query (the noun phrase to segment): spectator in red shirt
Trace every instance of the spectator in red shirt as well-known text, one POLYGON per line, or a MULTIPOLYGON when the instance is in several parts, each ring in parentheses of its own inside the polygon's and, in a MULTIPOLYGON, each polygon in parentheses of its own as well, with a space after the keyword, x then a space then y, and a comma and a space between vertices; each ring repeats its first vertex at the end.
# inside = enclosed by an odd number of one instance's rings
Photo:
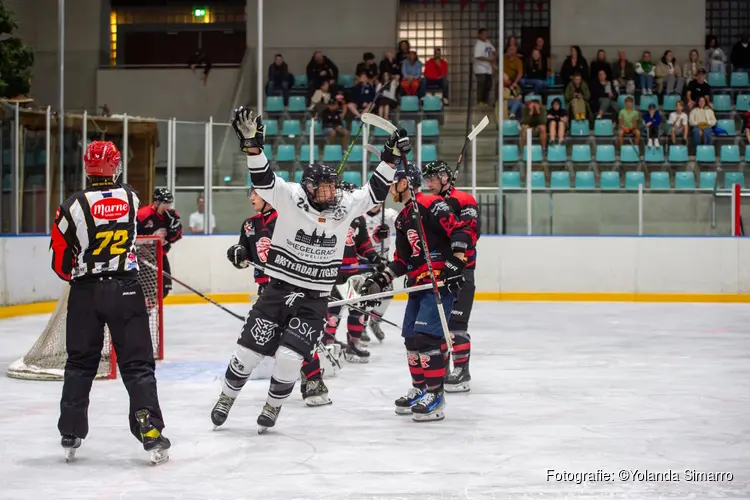
POLYGON ((434 56, 427 61, 424 70, 424 83, 426 89, 439 88, 442 92, 444 106, 448 104, 449 92, 449 85, 447 76, 448 68, 448 64, 446 60, 442 58, 442 53, 440 48, 436 47, 434 50, 434 56))

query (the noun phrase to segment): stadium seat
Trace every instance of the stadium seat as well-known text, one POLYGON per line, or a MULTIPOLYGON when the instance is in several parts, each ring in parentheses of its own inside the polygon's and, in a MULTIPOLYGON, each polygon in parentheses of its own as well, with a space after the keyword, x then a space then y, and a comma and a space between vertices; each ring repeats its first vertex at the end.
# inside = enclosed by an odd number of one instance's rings
POLYGON ((419 111, 419 99, 415 96, 402 96, 400 100, 400 110, 403 114, 403 112, 410 113, 408 112, 414 113, 419 111))
POLYGON ((443 107, 442 104, 442 100, 440 96, 428 95, 423 98, 422 103, 423 107, 423 111, 428 112, 437 112, 442 111, 443 107))
POLYGON ((531 93, 524 96, 524 102, 527 102, 532 100, 536 100, 541 102, 542 100, 541 96, 536 94, 531 93))
POLYGON ((282 136, 298 136, 302 135, 302 132, 299 120, 284 120, 283 123, 281 133, 282 136))
POLYGON ((422 145, 421 151, 422 161, 424 163, 435 161, 437 161, 437 149, 436 145, 432 144, 422 145))
POLYGON ((661 163, 665 163, 665 155, 663 147, 657 147, 648 148, 648 146, 645 150, 644 159, 645 162, 650 164, 661 163))
POLYGON ((594 121, 594 136, 599 137, 614 137, 613 123, 610 119, 598 119, 594 121))
POLYGON ((422 136, 425 138, 433 138, 439 136, 439 124, 437 120, 433 119, 426 119, 422 121, 422 136))
POLYGON ((658 100, 658 96, 654 94, 648 94, 646 95, 641 95, 639 105, 639 110, 643 111, 647 111, 649 104, 654 104, 658 110, 659 105, 658 100))
POLYGON ((578 171, 575 175, 575 189, 595 189, 595 181, 594 172, 590 171, 578 171))
POLYGON ((285 170, 274 170, 275 174, 279 176, 282 179, 287 182, 289 182, 290 178, 289 172, 285 170))
POLYGON ((503 189, 517 189, 521 188, 521 181, 520 172, 512 172, 504 171, 502 174, 503 189))
POLYGON ((273 161, 275 160, 274 156, 274 152, 272 147, 268 147, 264 149, 264 152, 266 156, 269 161, 273 161))
POLYGON ((565 109, 565 100, 563 95, 561 94, 551 94, 547 96, 547 108, 551 110, 552 104, 552 102, 556 99, 560 99, 561 109, 565 109))
POLYGON ((265 137, 273 138, 279 135, 278 121, 273 119, 264 119, 265 133, 265 137))
POLYGON ((700 172, 699 179, 700 179, 699 184, 699 189, 713 189, 716 183, 717 176, 717 172, 700 172))
POLYGON ((350 130, 353 134, 356 134, 359 129, 360 125, 361 127, 361 122, 358 120, 354 119, 351 123, 350 130))
POLYGON ((669 147, 668 160, 669 163, 687 163, 689 158, 688 155, 688 149, 686 145, 672 145, 669 147))
POLYGON ((308 87, 308 79, 306 74, 295 74, 294 77, 294 81, 293 88, 304 89, 308 87))
POLYGON ((502 158, 504 162, 519 162, 519 150, 517 144, 504 144, 502 151, 502 158))
POLYGON ((739 94, 736 99, 735 108, 737 112, 742 112, 750 110, 750 94, 739 94))
POLYGON ((288 105, 286 110, 291 113, 304 113, 307 109, 306 98, 303 96, 290 96, 288 105))
POLYGON ((652 172, 650 176, 650 189, 670 189, 670 180, 668 172, 652 172))
POLYGON ((517 137, 519 134, 519 122, 515 120, 503 120, 503 136, 510 137, 517 137))
POLYGON ((301 182, 303 171, 303 169, 297 169, 295 172, 294 178, 294 182, 299 183, 301 182))
POLYGON ((730 94, 717 94, 713 96, 714 111, 719 112, 731 112, 732 109, 731 96, 730 94))
POLYGON ((266 99, 265 108, 265 112, 270 113, 279 113, 283 112, 284 108, 284 102, 282 97, 278 96, 268 96, 266 99))
POLYGON ((346 171, 343 173, 342 180, 345 182, 359 186, 363 185, 362 184, 362 176, 361 172, 353 171, 346 171))
POLYGON ((734 184, 739 184, 744 189, 744 174, 741 172, 726 172, 724 180, 724 188, 731 189, 734 184))
POLYGON ((402 120, 398 122, 398 128, 406 130, 408 136, 412 137, 416 137, 417 131, 417 126, 415 120, 402 120))
POLYGON ((716 153, 714 145, 698 145, 696 149, 696 161, 699 163, 716 163, 716 153))
POLYGON ((339 74, 337 81, 339 85, 345 88, 349 88, 354 87, 355 83, 355 76, 352 74, 339 74))
MULTIPOLYGON (((728 137, 734 137, 737 133, 734 119, 718 119, 717 122, 716 128, 725 130, 728 137)), ((715 134, 720 137, 724 135, 715 134)))
POLYGON ((676 110, 676 103, 680 100, 680 96, 675 94, 669 94, 664 96, 663 101, 662 109, 666 112, 671 112, 676 110))
POLYGON ((547 159, 548 163, 563 163, 567 162, 567 153, 565 145, 557 144, 552 144, 548 146, 547 155, 547 159))
POLYGON ((582 145, 573 145, 572 150, 571 158, 573 163, 591 163, 592 159, 591 148, 589 144, 584 144, 582 145))
POLYGON ((370 126, 370 133, 371 137, 389 137, 390 135, 387 131, 383 129, 378 127, 370 126))
POLYGON ((531 185, 532 189, 545 189, 546 187, 545 173, 540 171, 536 171, 531 173, 531 185))
POLYGON ((325 145, 323 153, 323 163, 340 163, 343 157, 342 148, 340 145, 325 145))
MULTIPOLYGON (((313 132, 315 137, 322 137, 324 133, 323 131, 322 124, 321 120, 315 120, 314 125, 314 130, 313 132)), ((309 137, 311 120, 308 119, 305 123, 305 126, 301 134, 309 137)))
POLYGON ((572 137, 588 136, 590 131, 589 126, 588 120, 572 120, 570 130, 569 134, 572 137))
MULTIPOLYGON (((300 148, 299 157, 299 161, 304 165, 310 163, 310 148, 309 144, 303 144, 300 148)), ((313 155, 313 161, 319 161, 319 150, 317 146, 312 149, 313 155)))
POLYGON ((739 147, 736 145, 722 145, 720 148, 720 162, 722 163, 733 164, 741 162, 739 147))
POLYGON ((748 72, 734 72, 731 74, 730 83, 731 87, 745 87, 750 86, 750 82, 748 78, 748 72))
MULTIPOLYGON (((543 154, 542 150, 541 145, 531 145, 531 159, 532 163, 538 163, 543 161, 543 154)), ((528 145, 523 148, 523 162, 527 161, 527 154, 529 149, 528 145)))
POLYGON ((675 172, 675 189, 696 189, 694 174, 691 172, 675 172))
POLYGON ((551 178, 550 187, 553 189, 570 189, 571 186, 570 181, 570 174, 566 171, 556 171, 551 173, 551 178))
MULTIPOLYGON (((627 97, 629 97, 634 100, 634 96, 631 94, 620 94, 618 97, 618 104, 621 110, 625 108, 625 101, 627 97)), ((635 100, 634 102, 634 109, 635 107, 635 100)))
POLYGON ((288 162, 292 162, 296 161, 296 153, 294 145, 279 145, 276 152, 275 159, 277 163, 288 162))
POLYGON ((626 172, 625 181, 625 189, 632 190, 637 190, 641 184, 645 189, 645 180, 644 173, 640 171, 632 171, 626 172))
POLYGON ((596 150, 595 157, 596 163, 614 163, 616 160, 615 153, 615 149, 614 145, 608 144, 610 145, 597 145, 596 150))
POLYGON ((623 144, 620 151, 620 163, 640 163, 640 152, 638 147, 630 144, 623 144))
POLYGON ((604 190, 613 190, 620 189, 620 176, 619 172, 610 171, 606 171, 600 173, 600 188, 604 190))
MULTIPOLYGON (((368 161, 371 162, 379 162, 380 160, 378 156, 373 153, 369 152, 368 153, 368 161)), ((375 147, 378 151, 382 150, 382 145, 374 145, 375 147)))
POLYGON ((354 145, 351 150, 346 162, 353 163, 361 163, 363 158, 363 149, 362 145, 354 145))
POLYGON ((726 87, 727 85, 726 79, 726 75, 722 72, 709 72, 707 82, 711 87, 726 87))

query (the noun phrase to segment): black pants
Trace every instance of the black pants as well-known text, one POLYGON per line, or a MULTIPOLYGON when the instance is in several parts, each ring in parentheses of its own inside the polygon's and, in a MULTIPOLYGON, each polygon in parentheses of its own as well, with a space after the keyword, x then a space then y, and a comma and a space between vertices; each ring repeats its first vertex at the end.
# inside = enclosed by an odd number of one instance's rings
POLYGON ((88 435, 88 411, 90 390, 99 366, 103 345, 105 323, 109 328, 122 379, 130 397, 129 420, 131 432, 140 441, 139 427, 134 417, 136 410, 146 409, 150 412, 153 425, 160 430, 164 427, 163 420, 158 400, 153 349, 145 300, 140 284, 135 279, 112 279, 83 282, 73 282, 70 289, 66 327, 66 341, 67 355, 58 426, 61 435, 73 435, 82 439, 88 435))
POLYGON ((464 274, 465 282, 463 288, 459 291, 448 321, 448 327, 451 332, 465 332, 467 331, 474 300, 475 290, 475 269, 465 269, 464 274))
POLYGON ((309 290, 297 287, 276 279, 271 279, 248 314, 239 339, 238 344, 265 356, 273 356, 279 346, 283 344, 303 356, 308 363, 313 359, 316 344, 322 334, 329 293, 309 290))
POLYGON ((477 103, 483 103, 488 104, 490 100, 490 96, 493 86, 493 79, 491 74, 475 74, 477 82, 477 103))
MULTIPOLYGON (((163 284, 163 298, 166 298, 172 290, 172 279, 163 274, 162 276, 163 284)), ((163 253, 162 263, 163 271, 171 275, 171 268, 169 260, 166 253, 163 253)))

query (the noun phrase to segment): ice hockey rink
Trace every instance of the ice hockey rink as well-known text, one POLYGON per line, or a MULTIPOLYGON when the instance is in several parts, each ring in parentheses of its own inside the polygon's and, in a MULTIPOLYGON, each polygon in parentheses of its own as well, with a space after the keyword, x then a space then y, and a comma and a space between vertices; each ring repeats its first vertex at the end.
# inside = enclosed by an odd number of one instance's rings
MULTIPOLYGON (((373 346, 370 365, 349 365, 328 383, 334 405, 320 408, 305 408, 297 388, 283 410, 276 428, 258 436, 255 421, 266 395, 267 380, 249 381, 223 428, 214 432, 208 416, 220 390, 220 380, 240 327, 238 320, 210 305, 166 306, 165 360, 157 366, 161 402, 173 446, 169 463, 154 468, 126 427, 127 397, 121 381, 95 381, 89 413, 91 430, 74 463, 65 464, 56 427, 61 383, 24 381, 0 377, 0 499, 384 499, 558 499, 750 498, 750 307, 740 304, 532 303, 477 302, 472 320, 472 393, 448 396, 445 421, 419 424, 394 414, 392 402, 410 386, 403 347, 395 328, 386 327, 386 343, 373 346), (696 474, 684 471, 731 473, 719 481, 694 481, 696 474), (577 485, 573 475, 557 482, 555 473, 591 473, 594 478, 577 485), (675 472, 670 482, 640 475, 675 472)), ((0 320, 0 369, 25 353, 45 327, 47 316, 29 316, 0 320)), ((399 323, 404 302, 395 302, 386 317, 399 323)), ((248 306, 237 304, 231 308, 244 314, 248 306)))

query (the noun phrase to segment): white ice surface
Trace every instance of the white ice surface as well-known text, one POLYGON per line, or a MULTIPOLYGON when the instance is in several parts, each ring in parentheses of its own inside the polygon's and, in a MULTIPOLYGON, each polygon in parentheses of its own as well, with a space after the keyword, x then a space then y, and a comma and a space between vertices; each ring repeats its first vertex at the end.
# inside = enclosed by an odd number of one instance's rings
MULTIPOLYGON (((96 381, 91 397, 90 432, 74 464, 65 465, 56 427, 61 383, 18 381, 0 376, 0 499, 287 499, 553 499, 750 498, 750 309, 746 305, 497 303, 478 302, 473 315, 472 393, 448 396, 444 422, 420 424, 394 414, 392 402, 410 386, 402 342, 393 328, 386 327, 386 343, 373 347, 370 365, 348 365, 329 385, 334 405, 321 408, 305 408, 296 387, 275 428, 260 437, 254 424, 266 395, 267 381, 249 381, 223 429, 214 433, 208 416, 220 389, 220 381, 239 329, 239 321, 209 305, 166 307, 166 358, 157 368, 161 401, 172 446, 170 463, 157 467, 147 466, 147 455, 127 430, 127 396, 120 381, 96 381), (733 481, 715 482, 608 482, 564 483, 547 480, 547 470, 578 472, 617 471, 623 469, 658 472, 690 470, 732 472, 733 481)), ((25 353, 44 327, 46 316, 0 320, 0 370, 25 353)), ((399 322, 404 303, 396 302, 386 317, 399 322)), ((244 306, 231 307, 244 314, 244 306)))

